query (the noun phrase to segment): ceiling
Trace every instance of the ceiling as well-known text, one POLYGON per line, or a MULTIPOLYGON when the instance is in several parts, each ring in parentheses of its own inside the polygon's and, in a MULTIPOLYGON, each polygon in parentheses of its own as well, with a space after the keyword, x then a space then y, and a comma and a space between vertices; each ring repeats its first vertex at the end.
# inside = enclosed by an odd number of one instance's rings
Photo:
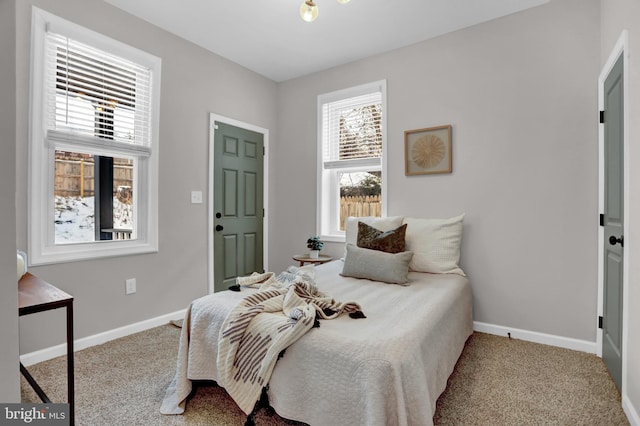
POLYGON ((319 17, 309 24, 299 17, 300 0, 104 0, 115 6, 277 82, 284 81, 425 40, 430 38, 543 4, 550 0, 352 0, 346 4, 340 4, 335 0, 315 0, 319 10, 319 17))

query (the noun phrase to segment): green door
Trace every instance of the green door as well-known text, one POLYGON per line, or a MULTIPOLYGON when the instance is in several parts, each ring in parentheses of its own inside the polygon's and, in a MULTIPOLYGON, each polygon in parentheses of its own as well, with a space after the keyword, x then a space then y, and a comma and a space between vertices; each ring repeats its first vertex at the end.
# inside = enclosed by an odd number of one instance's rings
POLYGON ((604 82, 604 223, 604 244, 603 323, 602 356, 617 386, 621 390, 622 370, 622 335, 623 284, 624 216, 624 178, 623 161, 624 157, 623 130, 623 60, 621 55, 604 82))
POLYGON ((226 290, 231 285, 235 284, 236 277, 250 274, 255 271, 263 273, 263 173, 264 143, 262 134, 216 121, 214 136, 214 216, 213 220, 214 234, 214 291, 226 290))

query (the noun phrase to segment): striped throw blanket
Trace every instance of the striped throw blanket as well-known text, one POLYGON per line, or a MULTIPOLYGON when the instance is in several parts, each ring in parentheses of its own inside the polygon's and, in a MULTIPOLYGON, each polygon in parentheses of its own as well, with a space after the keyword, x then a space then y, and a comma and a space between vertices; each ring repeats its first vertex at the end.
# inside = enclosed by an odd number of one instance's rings
POLYGON ((220 331, 217 364, 220 375, 218 384, 224 388, 246 414, 251 413, 260 397, 262 389, 268 382, 280 353, 312 328, 317 315, 325 320, 335 318, 344 313, 350 313, 354 318, 363 317, 358 303, 342 303, 336 301, 316 288, 311 275, 301 268, 293 268, 278 276, 270 272, 238 278, 238 284, 261 288, 258 292, 251 294, 243 299, 228 315, 220 331))

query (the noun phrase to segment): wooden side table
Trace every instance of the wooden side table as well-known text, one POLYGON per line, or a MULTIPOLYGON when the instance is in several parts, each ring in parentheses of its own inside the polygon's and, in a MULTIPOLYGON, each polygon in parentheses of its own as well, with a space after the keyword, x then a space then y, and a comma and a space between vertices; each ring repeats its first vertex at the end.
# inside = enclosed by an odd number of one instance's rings
POLYGON ((305 263, 318 264, 322 264, 331 261, 333 258, 327 255, 321 255, 317 258, 310 258, 308 254, 299 254, 292 256, 293 259, 299 262, 300 266, 304 266, 305 263))
MULTIPOLYGON (((66 311, 67 335, 67 383, 70 423, 71 426, 75 425, 74 406, 74 361, 73 338, 73 297, 65 292, 33 275, 27 272, 19 279, 18 288, 19 316, 27 315, 39 312, 65 307, 66 311)), ((51 401, 42 389, 20 361, 20 371, 28 382, 44 403, 51 403, 51 401)))

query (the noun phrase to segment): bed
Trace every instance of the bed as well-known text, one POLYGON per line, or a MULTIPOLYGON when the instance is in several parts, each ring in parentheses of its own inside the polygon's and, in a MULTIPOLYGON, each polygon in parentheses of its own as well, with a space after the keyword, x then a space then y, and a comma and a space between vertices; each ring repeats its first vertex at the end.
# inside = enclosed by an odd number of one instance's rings
MULTIPOLYGON (((395 267, 380 263, 379 253, 363 252, 373 260, 364 260, 353 254, 367 249, 353 245, 353 224, 347 223, 347 241, 345 257, 314 268, 315 285, 338 300, 357 302, 367 318, 355 319, 346 315, 320 322, 320 326, 309 330, 287 349, 275 365, 268 384, 268 399, 271 406, 281 417, 314 425, 356 424, 367 425, 432 425, 437 398, 442 392, 472 330, 472 295, 470 283, 458 265, 462 217, 438 221, 395 217, 384 219, 360 218, 358 222, 368 221, 383 232, 394 231, 399 223, 406 226, 406 252, 412 252, 402 284, 372 280, 358 275, 386 274, 395 267), (439 259, 429 269, 442 269, 438 272, 419 272, 425 253, 430 260, 439 259)), ((220 374, 216 360, 222 324, 228 314, 245 297, 260 290, 244 287, 240 292, 226 291, 202 297, 192 302, 187 311, 181 335, 176 374, 168 389, 161 408, 162 414, 182 414, 194 380, 219 380, 220 374)), ((384 253, 397 257, 403 253, 384 253)))

